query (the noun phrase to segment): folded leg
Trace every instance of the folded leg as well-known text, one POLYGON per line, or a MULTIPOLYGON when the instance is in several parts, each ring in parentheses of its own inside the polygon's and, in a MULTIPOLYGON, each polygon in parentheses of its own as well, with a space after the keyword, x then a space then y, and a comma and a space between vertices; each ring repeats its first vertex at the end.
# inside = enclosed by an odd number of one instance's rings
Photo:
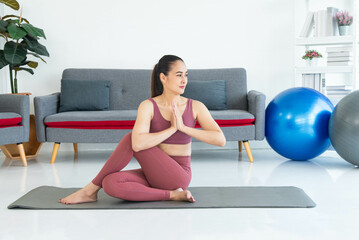
POLYGON ((160 189, 152 188, 148 182, 142 170, 143 169, 136 169, 134 170, 130 170, 113 173, 106 176, 103 180, 102 185, 105 192, 109 195, 113 197, 131 201, 155 201, 170 200, 170 194, 169 190, 164 190, 160 189))
POLYGON ((190 160, 190 156, 178 157, 170 156, 168 155, 156 146, 148 149, 136 152, 133 151, 131 139, 132 135, 129 133, 123 137, 113 153, 107 161, 104 166, 98 174, 93 180, 92 183, 100 187, 103 187, 103 180, 107 176, 121 171, 130 161, 133 155, 139 163, 147 180, 151 187, 162 189, 173 190, 178 188, 187 189, 191 179, 190 160))

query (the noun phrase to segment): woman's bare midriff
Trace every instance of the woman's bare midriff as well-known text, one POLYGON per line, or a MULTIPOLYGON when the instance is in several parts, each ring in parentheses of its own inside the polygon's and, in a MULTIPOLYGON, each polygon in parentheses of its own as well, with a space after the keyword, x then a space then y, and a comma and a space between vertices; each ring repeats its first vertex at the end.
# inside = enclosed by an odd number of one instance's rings
POLYGON ((170 144, 162 143, 158 145, 159 148, 166 153, 171 156, 190 156, 191 154, 191 143, 185 144, 170 144))

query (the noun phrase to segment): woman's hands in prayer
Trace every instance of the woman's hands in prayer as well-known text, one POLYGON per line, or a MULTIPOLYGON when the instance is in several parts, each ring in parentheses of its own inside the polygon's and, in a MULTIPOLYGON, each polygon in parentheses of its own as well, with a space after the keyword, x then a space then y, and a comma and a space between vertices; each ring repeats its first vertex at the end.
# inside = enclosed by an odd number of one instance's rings
POLYGON ((180 131, 184 131, 183 130, 185 126, 184 126, 182 117, 177 107, 177 106, 173 100, 172 102, 172 111, 171 126, 180 131))

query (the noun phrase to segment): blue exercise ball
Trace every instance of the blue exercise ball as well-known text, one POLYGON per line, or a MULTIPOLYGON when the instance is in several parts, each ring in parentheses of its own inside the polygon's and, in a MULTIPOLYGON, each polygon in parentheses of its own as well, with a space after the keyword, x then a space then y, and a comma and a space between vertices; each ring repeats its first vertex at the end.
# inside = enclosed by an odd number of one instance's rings
POLYGON ((296 160, 306 160, 314 158, 324 152, 330 145, 328 129, 329 120, 334 107, 328 98, 314 89, 300 87, 286 90, 277 95, 269 104, 266 109, 265 124, 265 132, 266 138, 270 146, 279 154, 289 159, 296 160))
POLYGON ((329 126, 329 134, 331 142, 334 148, 339 155, 345 160, 354 165, 359 166, 359 91, 354 91, 348 95, 343 98, 336 106, 330 119, 329 126))

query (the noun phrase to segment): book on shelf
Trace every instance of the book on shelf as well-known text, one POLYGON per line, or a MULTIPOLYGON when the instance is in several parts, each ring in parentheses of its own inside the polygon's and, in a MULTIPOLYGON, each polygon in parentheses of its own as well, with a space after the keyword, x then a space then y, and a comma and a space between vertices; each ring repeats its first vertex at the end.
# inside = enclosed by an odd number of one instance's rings
POLYGON ((327 90, 327 95, 347 95, 353 91, 350 90, 340 90, 336 91, 332 90, 327 90))
POLYGON ((353 48, 352 46, 345 46, 343 47, 328 47, 327 46, 326 51, 328 54, 334 52, 338 53, 341 52, 339 53, 344 52, 352 52, 353 48))
POLYGON ((321 74, 318 73, 314 74, 302 74, 302 86, 304 87, 311 88, 323 93, 323 87, 324 86, 325 89, 325 79, 323 78, 324 74, 321 74), (324 81, 324 85, 323 85, 323 81, 324 81))
POLYGON ((338 11, 338 9, 333 7, 327 7, 326 14, 326 36, 335 36, 339 35, 338 32, 338 23, 335 18, 335 16, 338 11))
POLYGON ((310 34, 313 28, 314 20, 313 21, 314 14, 315 13, 311 11, 309 12, 308 12, 307 16, 301 31, 299 37, 308 37, 310 34))
POLYGON ((338 24, 334 17, 335 15, 338 11, 338 9, 333 7, 327 7, 326 9, 313 12, 308 12, 307 17, 302 28, 302 30, 299 36, 302 37, 308 37, 310 34, 312 30, 313 33, 313 37, 336 36, 338 35, 338 24))
POLYGON ((344 51, 340 52, 327 52, 327 56, 328 58, 331 57, 329 58, 334 57, 351 57, 353 55, 351 51, 344 51))
POLYGON ((353 62, 351 61, 333 61, 331 62, 327 62, 327 66, 352 66, 353 64, 353 62))
POLYGON ((348 85, 331 85, 326 87, 328 91, 337 90, 350 90, 350 92, 353 88, 352 86, 348 85))
POLYGON ((305 87, 310 88, 314 88, 314 74, 302 74, 302 86, 305 87))
POLYGON ((313 37, 317 37, 318 35, 319 29, 318 16, 318 12, 314 12, 313 23, 313 37))
POLYGON ((326 94, 327 89, 326 91, 327 86, 326 85, 326 81, 325 74, 319 74, 320 79, 319 80, 320 84, 320 88, 319 90, 322 94, 326 94))
POLYGON ((336 62, 352 61, 354 59, 350 56, 336 57, 329 57, 328 55, 327 60, 327 62, 334 62, 338 61, 336 62))

